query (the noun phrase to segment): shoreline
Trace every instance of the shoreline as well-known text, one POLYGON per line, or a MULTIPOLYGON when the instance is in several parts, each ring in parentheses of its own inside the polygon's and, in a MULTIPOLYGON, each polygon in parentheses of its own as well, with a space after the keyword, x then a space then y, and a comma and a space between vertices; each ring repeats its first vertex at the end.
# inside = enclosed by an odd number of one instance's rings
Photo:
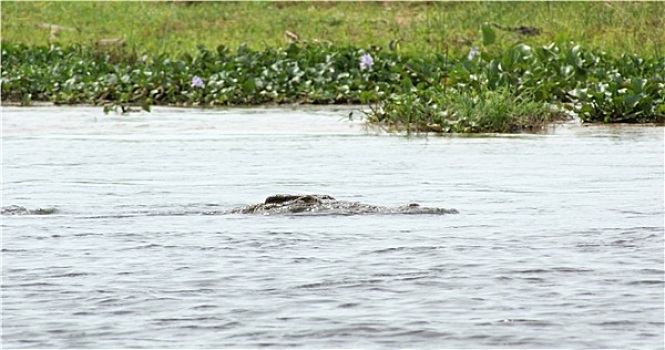
MULTIPOLYGON (((334 111, 338 110, 341 112, 363 112, 362 108, 367 106, 361 104, 353 105, 323 105, 301 104, 295 105, 283 104, 279 105, 275 104, 267 104, 263 105, 245 105, 223 106, 188 106, 156 105, 155 108, 166 110, 170 109, 183 110, 187 109, 198 110, 208 110, 212 111, 217 110, 225 112, 236 109, 241 110, 276 110, 287 109, 300 112, 309 110, 316 111, 334 111)), ((582 122, 578 117, 572 117, 571 119, 552 122, 543 127, 548 128, 560 126, 568 126, 613 128, 665 128, 665 123, 604 123, 582 122)), ((79 104, 59 105, 52 102, 35 102, 27 106, 22 105, 19 103, 8 103, 4 101, 0 103, 0 107, 9 107, 20 109, 39 108, 37 109, 50 108, 98 108, 102 106, 83 103, 79 104)), ((457 133, 443 134, 449 136, 460 135, 479 136, 491 134, 512 135, 521 135, 538 134, 541 132, 501 133, 488 132, 486 133, 457 133)), ((372 123, 364 118, 362 120, 354 119, 365 123, 370 127, 380 130, 386 131, 386 128, 380 124, 372 123)), ((130 116, 136 114, 132 112, 124 114, 118 113, 112 113, 121 116, 130 116)), ((430 134, 435 135, 440 134, 435 132, 425 132, 421 131, 420 134, 430 134)), ((387 132, 390 133, 407 133, 403 129, 395 132, 387 132)), ((414 130, 413 134, 417 134, 414 130)))

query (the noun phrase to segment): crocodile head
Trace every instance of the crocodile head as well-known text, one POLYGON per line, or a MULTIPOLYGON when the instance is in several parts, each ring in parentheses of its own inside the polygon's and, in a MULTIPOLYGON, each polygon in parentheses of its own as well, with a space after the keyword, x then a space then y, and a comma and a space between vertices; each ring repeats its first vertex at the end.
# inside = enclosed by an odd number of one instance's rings
POLYGON ((437 215, 458 213, 455 209, 436 208, 422 207, 416 203, 395 207, 389 207, 372 205, 348 201, 338 201, 334 197, 327 195, 295 195, 281 194, 267 197, 264 203, 255 204, 244 207, 232 209, 229 213, 246 214, 261 214, 265 215, 284 214, 340 215, 381 214, 433 214, 437 215))

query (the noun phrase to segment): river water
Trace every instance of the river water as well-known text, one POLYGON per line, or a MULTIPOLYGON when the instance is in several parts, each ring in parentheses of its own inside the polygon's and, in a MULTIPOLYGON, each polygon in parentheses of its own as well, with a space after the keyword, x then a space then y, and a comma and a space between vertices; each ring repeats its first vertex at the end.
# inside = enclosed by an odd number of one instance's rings
POLYGON ((53 215, 2 215, 2 348, 294 348, 664 348, 663 128, 562 125, 552 128, 547 134, 473 137, 405 137, 365 129, 360 122, 346 119, 350 109, 276 108, 206 110, 162 108, 128 116, 104 115, 98 107, 2 107, 2 205, 57 209, 53 215), (409 203, 459 209, 456 215, 279 216, 200 215, 258 202, 276 193, 321 193, 348 200, 391 207, 409 203))

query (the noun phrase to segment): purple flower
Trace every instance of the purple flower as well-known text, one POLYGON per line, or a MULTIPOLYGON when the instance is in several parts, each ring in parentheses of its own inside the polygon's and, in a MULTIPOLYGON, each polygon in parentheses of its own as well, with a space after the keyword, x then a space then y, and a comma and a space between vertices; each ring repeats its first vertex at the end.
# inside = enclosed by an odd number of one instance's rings
POLYGON ((480 50, 479 52, 478 47, 472 47, 470 51, 469 52, 468 56, 468 60, 471 60, 477 56, 481 55, 480 54, 480 50))
POLYGON ((360 57, 360 68, 361 70, 370 69, 373 65, 374 63, 372 58, 370 54, 365 54, 360 57))
POLYGON ((196 76, 194 76, 192 80, 191 86, 194 87, 198 88, 202 88, 205 86, 204 83, 200 77, 196 76))

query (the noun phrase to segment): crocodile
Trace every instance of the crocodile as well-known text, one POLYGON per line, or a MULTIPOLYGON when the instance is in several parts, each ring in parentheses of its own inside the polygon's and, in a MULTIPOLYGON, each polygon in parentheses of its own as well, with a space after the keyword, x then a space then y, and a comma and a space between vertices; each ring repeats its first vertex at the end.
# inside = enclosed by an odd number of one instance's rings
MULTIPOLYGON (((306 194, 302 195, 279 194, 267 197, 263 203, 244 206, 227 210, 203 212, 203 215, 245 214, 266 215, 332 215, 393 214, 427 214, 434 215, 455 214, 459 212, 455 209, 432 207, 423 207, 416 203, 393 207, 372 205, 357 202, 337 200, 329 195, 306 194)), ((57 209, 52 207, 31 209, 15 205, 2 207, 2 215, 47 215, 59 213, 57 209)), ((170 212, 166 214, 158 213, 149 215, 175 215, 170 212)), ((177 214, 186 215, 191 213, 177 214)))
POLYGON ((226 213, 233 214, 248 214, 271 215, 279 214, 298 215, 350 215, 373 214, 429 214, 433 215, 454 214, 459 212, 455 209, 450 209, 434 207, 423 207, 416 203, 393 207, 380 206, 348 201, 340 201, 329 195, 320 195, 314 194, 298 195, 280 194, 267 197, 264 203, 255 204, 232 209, 226 213))

